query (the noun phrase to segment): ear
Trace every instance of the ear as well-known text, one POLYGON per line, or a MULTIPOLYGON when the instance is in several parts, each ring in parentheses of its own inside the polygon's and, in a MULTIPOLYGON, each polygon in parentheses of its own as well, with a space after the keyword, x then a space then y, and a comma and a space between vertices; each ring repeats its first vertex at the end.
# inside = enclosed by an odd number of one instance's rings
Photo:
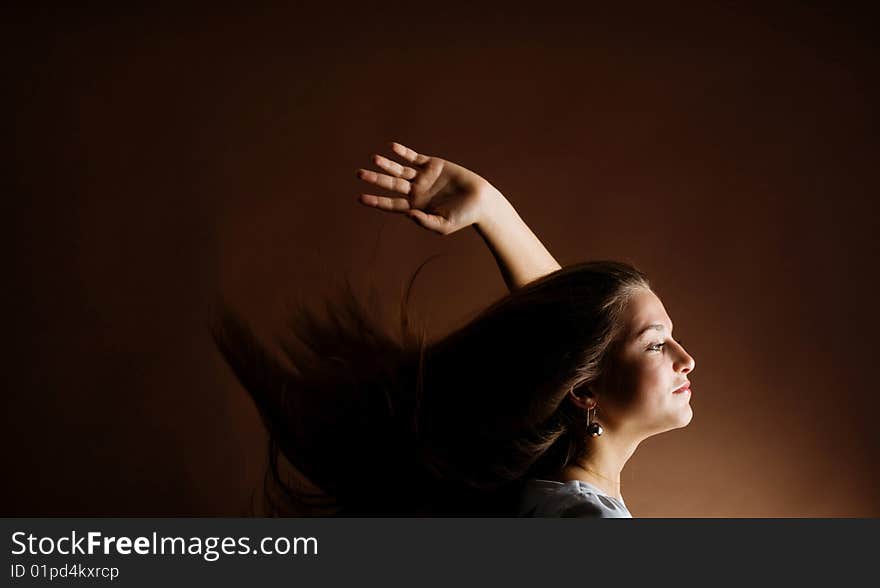
POLYGON ((595 394, 588 385, 579 388, 577 387, 571 389, 568 394, 569 399, 577 406, 585 410, 591 410, 597 406, 597 399, 595 394))

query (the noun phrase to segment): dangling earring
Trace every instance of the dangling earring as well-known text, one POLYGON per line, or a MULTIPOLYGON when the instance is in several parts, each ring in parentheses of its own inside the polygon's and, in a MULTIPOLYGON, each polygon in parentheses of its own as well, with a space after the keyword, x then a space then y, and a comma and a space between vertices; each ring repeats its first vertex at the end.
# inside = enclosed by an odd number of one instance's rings
MULTIPOLYGON (((603 434, 604 430, 601 425, 597 422, 591 420, 591 409, 588 409, 588 413, 587 416, 588 420, 587 427, 587 433, 592 437, 597 437, 603 434)), ((593 410, 598 410, 594 408, 593 410)))

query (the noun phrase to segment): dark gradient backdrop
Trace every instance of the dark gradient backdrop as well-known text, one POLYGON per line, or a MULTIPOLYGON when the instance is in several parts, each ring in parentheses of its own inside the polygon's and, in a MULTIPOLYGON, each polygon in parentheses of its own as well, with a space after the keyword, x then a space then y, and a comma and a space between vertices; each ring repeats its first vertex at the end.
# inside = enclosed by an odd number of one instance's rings
POLYGON ((237 515, 245 512, 265 466, 263 430, 253 407, 215 352, 205 327, 214 299, 222 294, 268 338, 279 331, 286 298, 301 293, 316 301, 343 272, 377 283, 391 313, 406 278, 428 256, 442 252, 415 284, 415 306, 439 335, 506 292, 490 254, 472 228, 445 238, 422 232, 412 222, 359 207, 356 170, 394 139, 480 172, 503 191, 563 265, 594 257, 632 261, 650 275, 695 360, 692 425, 645 441, 623 473, 623 494, 635 516, 814 517, 880 515, 877 272, 877 50, 870 16, 811 2, 768 8, 699 2, 668 8, 536 5, 529 11, 426 4, 262 8, 237 12, 154 7, 25 9, 7 20, 6 112, 13 148, 2 215, 12 242, 4 289, 3 515, 237 515))

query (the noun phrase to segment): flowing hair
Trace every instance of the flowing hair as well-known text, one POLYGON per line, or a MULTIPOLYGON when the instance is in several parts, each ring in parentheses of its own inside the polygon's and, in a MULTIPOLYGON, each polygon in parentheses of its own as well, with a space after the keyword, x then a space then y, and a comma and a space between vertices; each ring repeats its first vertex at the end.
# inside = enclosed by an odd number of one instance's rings
POLYGON ((463 326, 430 343, 425 330, 412 324, 408 314, 410 292, 423 263, 410 279, 400 306, 400 331, 395 335, 377 311, 375 291, 365 306, 347 280, 337 299, 325 298, 327 315, 299 306, 290 314, 288 333, 278 339, 290 366, 273 356, 234 312, 222 305, 212 324, 213 340, 237 378, 255 403, 269 434, 269 466, 264 487, 267 510, 271 515, 410 516, 511 516, 521 484, 530 477, 550 477, 587 453, 585 413, 566 400, 569 391, 601 379, 621 333, 620 315, 634 290, 651 288, 645 276, 631 265, 613 261, 595 261, 566 266, 500 298, 463 326))

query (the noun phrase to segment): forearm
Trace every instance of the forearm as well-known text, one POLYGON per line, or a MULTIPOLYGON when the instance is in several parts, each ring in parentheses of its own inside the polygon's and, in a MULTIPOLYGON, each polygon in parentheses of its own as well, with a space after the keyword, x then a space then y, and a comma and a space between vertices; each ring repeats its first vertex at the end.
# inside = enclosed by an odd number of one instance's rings
POLYGON ((486 243, 495 258, 507 287, 512 291, 556 270, 561 267, 504 196, 499 191, 492 189, 485 196, 487 200, 485 209, 487 213, 482 220, 473 225, 486 243))

